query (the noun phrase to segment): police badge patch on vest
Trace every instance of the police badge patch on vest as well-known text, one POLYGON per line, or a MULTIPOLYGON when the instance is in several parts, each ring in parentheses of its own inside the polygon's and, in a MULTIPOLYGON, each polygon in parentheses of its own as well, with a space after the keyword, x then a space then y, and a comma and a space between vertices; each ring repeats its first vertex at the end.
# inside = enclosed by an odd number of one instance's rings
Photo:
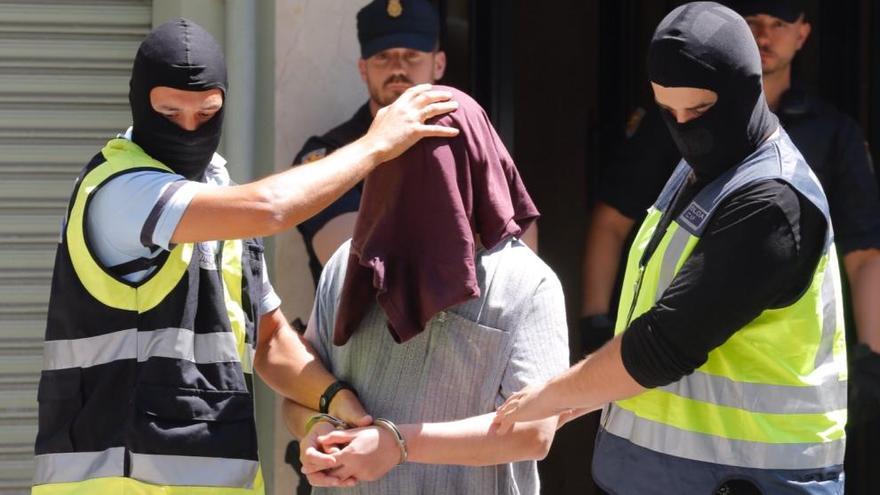
POLYGON ((302 159, 301 163, 305 164, 316 161, 325 157, 327 153, 327 148, 319 148, 306 154, 302 159))
POLYGON ((702 224, 706 219, 708 212, 695 202, 692 202, 683 213, 680 218, 692 228, 699 229, 702 224))

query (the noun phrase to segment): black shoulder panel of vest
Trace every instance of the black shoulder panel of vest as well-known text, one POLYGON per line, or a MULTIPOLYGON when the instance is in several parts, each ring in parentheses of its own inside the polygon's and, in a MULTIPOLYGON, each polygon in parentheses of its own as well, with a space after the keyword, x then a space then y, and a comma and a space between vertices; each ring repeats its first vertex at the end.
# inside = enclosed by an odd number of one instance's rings
POLYGON ((242 263, 242 305, 245 312, 246 336, 246 342, 253 347, 256 347, 258 325, 261 317, 260 308, 263 288, 264 250, 262 238, 246 239, 243 244, 242 263))

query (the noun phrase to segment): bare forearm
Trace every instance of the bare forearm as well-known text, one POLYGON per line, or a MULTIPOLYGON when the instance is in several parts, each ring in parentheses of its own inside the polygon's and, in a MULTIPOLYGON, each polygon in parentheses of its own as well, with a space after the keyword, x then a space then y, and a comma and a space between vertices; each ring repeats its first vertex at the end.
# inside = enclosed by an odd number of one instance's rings
POLYGON ((582 316, 605 314, 609 312, 622 249, 627 236, 634 222, 611 207, 599 202, 591 219, 591 223, 585 240, 582 279, 583 294, 581 312, 582 316))
POLYGON ((880 250, 866 250, 846 255, 844 260, 849 278, 858 340, 867 345, 876 353, 880 353, 880 306, 876 302, 877 294, 880 294, 880 250))
POLYGON ((282 406, 282 415, 289 432, 297 439, 302 439, 307 433, 306 428, 306 424, 313 415, 317 414, 316 410, 310 409, 288 399, 284 399, 282 406))
POLYGON ((393 103, 378 111, 366 136, 318 161, 286 171, 246 185, 220 188, 206 188, 198 192, 189 204, 172 237, 172 243, 178 243, 266 236, 288 229, 319 212, 352 187, 379 164, 397 157, 419 140, 426 137, 455 137, 459 130, 441 126, 424 124, 425 120, 455 110, 458 104, 450 100, 452 93, 445 91, 431 91, 431 85, 417 85, 407 90, 393 103))
POLYGON ((380 157, 366 139, 362 138, 318 161, 296 167, 247 184, 225 188, 207 188, 196 194, 179 224, 171 240, 176 243, 267 236, 291 228, 319 212, 355 185, 379 164, 380 157))
POLYGON ((370 143, 362 138, 318 161, 295 167, 283 173, 274 175, 254 184, 265 189, 271 199, 274 213, 280 218, 278 230, 286 230, 311 217, 328 206, 360 181, 379 164, 378 154, 370 143))
POLYGON ((493 414, 488 414, 451 422, 400 425, 400 429, 406 439, 410 462, 429 464, 446 464, 476 466, 483 466, 537 459, 545 457, 552 441, 557 421, 556 417, 538 421, 517 424, 513 431, 505 435, 498 435, 492 426, 493 414))
POLYGON ((263 380, 275 391, 282 396, 314 409, 318 409, 318 402, 321 395, 336 379, 324 366, 306 340, 283 321, 274 331, 264 331, 258 346, 255 358, 255 368, 263 380))
POLYGON ((557 405, 559 409, 578 409, 595 410, 612 401, 624 399, 638 394, 646 390, 631 377, 624 367, 621 356, 621 336, 619 335, 603 347, 563 373, 550 380, 547 385, 547 396, 559 401, 557 405))

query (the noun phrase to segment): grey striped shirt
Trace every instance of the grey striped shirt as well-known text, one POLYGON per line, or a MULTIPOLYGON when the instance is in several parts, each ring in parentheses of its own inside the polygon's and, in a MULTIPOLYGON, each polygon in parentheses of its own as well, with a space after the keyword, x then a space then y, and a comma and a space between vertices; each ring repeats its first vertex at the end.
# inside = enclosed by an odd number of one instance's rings
MULTIPOLYGON (((385 417, 399 424, 446 422, 492 412, 511 394, 529 384, 545 381, 569 366, 568 337, 562 288, 554 272, 517 239, 500 243, 494 250, 478 252, 477 276, 482 296, 436 315, 421 334, 403 344, 396 344, 390 336, 384 315, 377 305, 372 308, 348 343, 340 347, 331 344, 337 306, 349 254, 349 243, 344 244, 327 263, 319 284, 308 338, 334 375, 354 385, 368 411, 375 417, 385 417)), ((407 464, 396 467, 381 480, 362 484, 350 489, 315 489, 314 494, 338 493, 371 495, 438 494, 539 494, 536 462, 519 462, 489 467, 407 464)))

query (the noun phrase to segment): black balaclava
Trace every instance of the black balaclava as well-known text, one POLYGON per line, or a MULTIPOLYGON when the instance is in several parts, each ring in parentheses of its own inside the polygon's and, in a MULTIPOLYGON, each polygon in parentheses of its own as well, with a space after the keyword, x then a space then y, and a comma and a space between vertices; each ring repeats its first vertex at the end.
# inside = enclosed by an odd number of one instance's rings
POLYGON ((717 103, 701 116, 680 125, 670 113, 662 111, 663 117, 682 156, 693 169, 697 179, 703 181, 713 179, 751 154, 778 127, 778 120, 768 107, 763 93, 761 63, 758 49, 751 31, 744 19, 732 10, 714 2, 692 2, 679 7, 668 14, 658 26, 651 42, 648 58, 648 70, 651 81, 665 87, 689 87, 707 89, 718 93, 717 103))
POLYGON ((177 18, 159 26, 151 32, 141 44, 135 58, 131 77, 129 98, 132 112, 133 128, 132 140, 149 155, 190 180, 200 180, 220 142, 223 114, 223 107, 209 120, 193 131, 183 129, 154 110, 150 102, 150 92, 153 88, 161 86, 190 91, 202 91, 217 88, 223 92, 224 100, 227 87, 226 66, 221 47, 213 37, 199 25, 187 19, 177 18))

